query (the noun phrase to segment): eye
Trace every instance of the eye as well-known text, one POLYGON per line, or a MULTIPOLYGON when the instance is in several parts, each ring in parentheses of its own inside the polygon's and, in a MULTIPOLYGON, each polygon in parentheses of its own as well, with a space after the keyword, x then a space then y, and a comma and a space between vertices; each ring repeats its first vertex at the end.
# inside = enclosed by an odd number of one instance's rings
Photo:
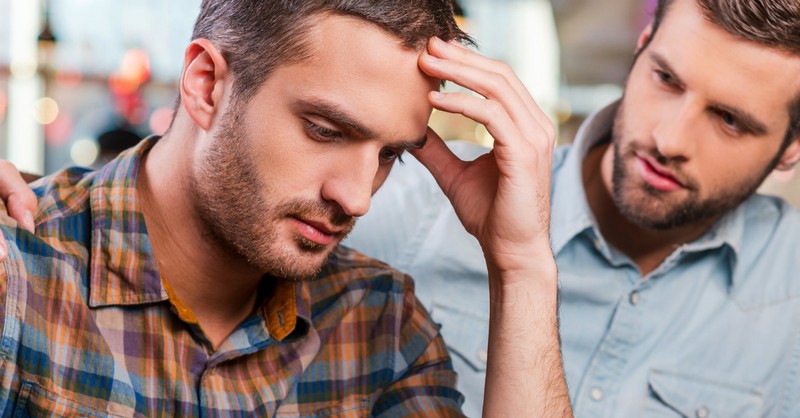
POLYGON ((679 87, 676 81, 671 74, 662 70, 655 69, 654 72, 657 79, 660 83, 670 87, 679 87))
POLYGON ((717 113, 720 119, 720 120, 726 128, 739 134, 742 130, 741 126, 738 120, 731 112, 721 111, 717 113))
POLYGON ((404 164, 402 157, 403 151, 400 151, 389 148, 383 148, 380 153, 381 163, 386 164, 390 164, 397 160, 402 164, 404 164))
POLYGON ((303 123, 309 136, 313 139, 317 141, 324 142, 331 142, 340 140, 342 137, 342 132, 320 126, 308 120, 303 119, 303 123))

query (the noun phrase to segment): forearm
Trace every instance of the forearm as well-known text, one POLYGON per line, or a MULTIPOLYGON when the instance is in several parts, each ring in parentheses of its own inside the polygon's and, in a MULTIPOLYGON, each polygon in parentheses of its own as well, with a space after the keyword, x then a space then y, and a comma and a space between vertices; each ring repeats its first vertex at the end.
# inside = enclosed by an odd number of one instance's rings
POLYGON ((489 358, 487 369, 483 415, 487 417, 506 417, 515 416, 538 417, 572 417, 568 391, 563 371, 558 333, 557 292, 557 271, 553 259, 546 259, 528 271, 505 273, 489 268, 489 277, 491 285, 490 294, 491 300, 489 358), (513 283, 513 285, 501 285, 501 283, 513 283))

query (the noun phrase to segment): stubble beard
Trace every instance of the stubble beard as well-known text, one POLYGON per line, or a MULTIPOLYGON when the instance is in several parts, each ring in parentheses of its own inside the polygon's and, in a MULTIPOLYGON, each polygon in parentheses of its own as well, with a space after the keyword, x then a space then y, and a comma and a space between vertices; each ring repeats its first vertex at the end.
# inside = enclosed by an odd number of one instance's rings
MULTIPOLYGON (((746 178, 711 191, 708 197, 700 199, 698 182, 685 176, 680 176, 686 187, 680 192, 667 192, 656 189, 637 177, 629 163, 634 157, 636 150, 636 141, 631 138, 624 138, 624 98, 617 112, 612 133, 613 160, 612 189, 612 197, 620 213, 630 222, 644 229, 656 231, 666 231, 703 222, 720 217, 734 209, 756 192, 759 186, 778 164, 780 153, 759 175, 746 178), (684 197, 678 197, 675 193, 682 193, 684 197)), ((647 154, 674 173, 681 173, 682 162, 662 156, 656 149, 639 150, 647 154)))
POLYGON ((280 231, 280 225, 293 217, 301 219, 328 219, 330 223, 345 230, 336 237, 338 244, 353 228, 355 220, 325 202, 300 199, 270 202, 269 197, 275 194, 271 187, 263 183, 257 174, 257 167, 250 154, 250 140, 244 129, 243 112, 236 106, 231 106, 220 122, 221 128, 208 152, 198 164, 190 185, 200 225, 204 226, 208 238, 231 255, 276 278, 296 281, 313 279, 322 268, 336 245, 322 245, 295 233, 288 239, 280 231))

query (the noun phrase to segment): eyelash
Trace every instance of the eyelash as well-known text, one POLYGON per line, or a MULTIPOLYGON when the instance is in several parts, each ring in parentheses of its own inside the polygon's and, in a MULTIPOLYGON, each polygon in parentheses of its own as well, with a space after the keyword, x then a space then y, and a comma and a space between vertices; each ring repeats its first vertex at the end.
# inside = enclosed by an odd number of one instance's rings
POLYGON ((383 149, 381 152, 381 158, 386 164, 390 164, 396 160, 401 164, 405 164, 403 159, 402 156, 404 152, 405 151, 398 151, 400 152, 390 149, 383 149), (387 157, 382 154, 387 151, 389 151, 393 153, 394 154, 388 157, 387 157))
POLYGON ((658 81, 668 86, 675 88, 680 87, 675 82, 671 75, 671 74, 661 70, 654 70, 655 73, 658 78, 658 81))
POLYGON ((304 119, 303 122, 309 132, 314 139, 323 142, 328 142, 337 141, 342 138, 342 132, 337 131, 320 126, 309 121, 304 119))
MULTIPOLYGON (((741 134, 746 133, 735 116, 729 112, 719 111, 715 113, 725 127, 726 128, 733 131, 737 134, 741 134), (731 123, 726 122, 726 119, 730 119, 731 123)), ((682 87, 675 82, 671 74, 659 69, 655 69, 654 72, 658 78, 658 81, 670 88, 678 89, 682 87)))
MULTIPOLYGON (((320 126, 310 121, 304 119, 303 122, 310 134, 315 140, 323 142, 331 142, 340 140, 342 137, 342 132, 337 131, 320 126)), ((403 151, 399 152, 391 149, 386 148, 381 151, 381 158, 383 163, 388 164, 397 160, 400 164, 404 164, 404 161, 402 157, 403 151), (383 154, 388 151, 393 153, 393 155, 387 156, 383 154)))
POLYGON ((726 128, 734 131, 735 133, 740 134, 746 133, 734 115, 724 111, 721 111, 716 113, 721 122, 726 128), (733 123, 728 123, 725 119, 730 119, 733 123))

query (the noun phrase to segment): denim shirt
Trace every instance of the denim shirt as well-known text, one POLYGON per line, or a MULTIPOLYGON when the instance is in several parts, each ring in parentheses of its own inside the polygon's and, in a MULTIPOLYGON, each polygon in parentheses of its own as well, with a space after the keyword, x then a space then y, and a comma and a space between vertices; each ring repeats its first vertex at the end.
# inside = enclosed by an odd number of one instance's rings
MULTIPOLYGON (((565 371, 576 417, 800 417, 800 241, 800 212, 778 198, 755 195, 720 220, 701 237, 676 249, 659 267, 644 277, 629 257, 607 244, 586 201, 581 174, 582 162, 588 151, 610 132, 616 105, 610 105, 589 118, 580 129, 574 145, 557 148, 554 157, 551 240, 558 265, 561 297, 560 324, 565 371)), ((430 174, 415 160, 409 158, 405 165, 396 166, 383 188, 376 194, 370 212, 361 221, 346 243, 411 274, 416 280, 418 297, 428 306, 450 349, 459 378, 459 388, 466 397, 464 412, 469 416, 480 416, 488 334, 488 288, 483 254, 476 240, 466 233, 430 174)), ((449 146, 462 158, 473 159, 487 149, 452 141, 449 146)))

